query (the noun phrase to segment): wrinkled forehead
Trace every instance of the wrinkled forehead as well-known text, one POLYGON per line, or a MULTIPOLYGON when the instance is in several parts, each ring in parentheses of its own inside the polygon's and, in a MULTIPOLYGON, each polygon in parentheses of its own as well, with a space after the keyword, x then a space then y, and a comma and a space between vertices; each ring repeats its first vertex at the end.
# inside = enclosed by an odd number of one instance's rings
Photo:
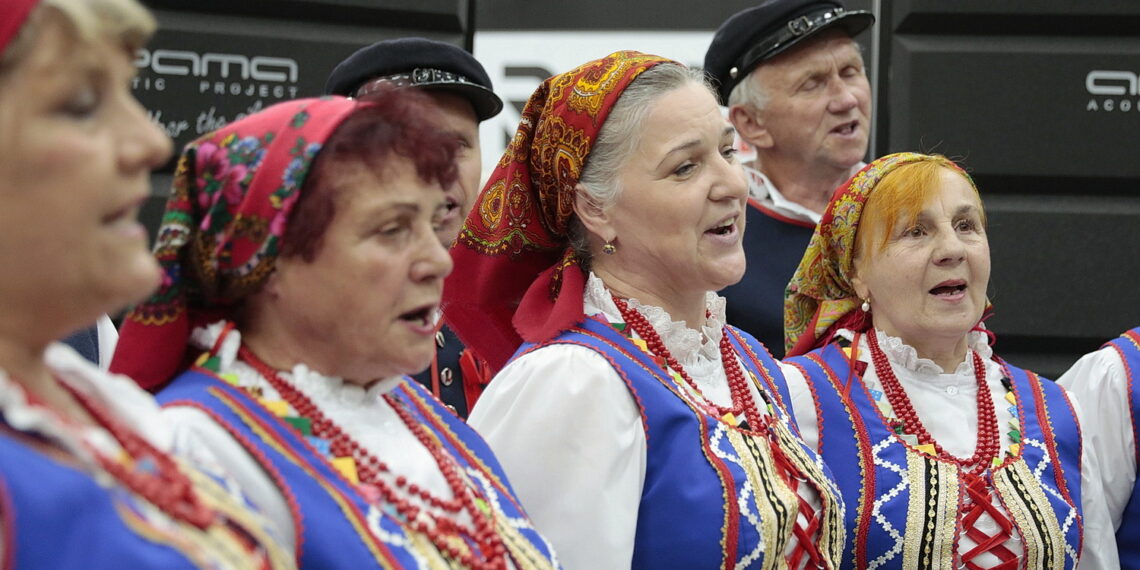
POLYGON ((909 224, 920 218, 925 212, 935 209, 947 209, 957 212, 965 209, 984 217, 984 208, 979 194, 970 177, 960 169, 938 162, 919 162, 900 166, 882 178, 868 197, 860 226, 873 226, 865 229, 875 234, 881 234, 903 224, 909 224))

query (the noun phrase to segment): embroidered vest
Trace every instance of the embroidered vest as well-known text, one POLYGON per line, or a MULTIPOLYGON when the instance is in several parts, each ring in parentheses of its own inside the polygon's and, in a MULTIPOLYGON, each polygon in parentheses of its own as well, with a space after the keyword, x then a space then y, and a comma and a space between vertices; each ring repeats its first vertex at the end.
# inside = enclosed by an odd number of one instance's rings
MULTIPOLYGON (((843 567, 865 569, 883 568, 912 569, 958 567, 956 547, 960 532, 959 503, 965 495, 957 466, 926 454, 905 444, 886 423, 862 382, 854 382, 848 399, 842 396, 849 369, 848 357, 834 344, 785 361, 803 370, 819 411, 819 449, 826 464, 844 467, 834 471, 847 506, 847 527, 852 541, 843 558, 843 567)), ((1060 387, 1027 371, 1007 365, 1016 399, 1022 437, 1019 457, 988 474, 1023 543, 1022 567, 1038 569, 1074 569, 1081 548, 1080 487, 1081 437, 1075 415, 1060 387)))
POLYGON ((0 417, 0 538, 6 542, 0 547, 0 568, 250 568, 258 557, 250 556, 251 548, 261 552, 275 568, 293 567, 288 553, 280 549, 249 511, 211 478, 186 466, 182 467, 205 504, 230 518, 226 527, 220 522, 203 529, 171 519, 154 506, 120 486, 105 487, 79 468, 58 461, 27 443, 22 436, 11 436, 0 417))
MULTIPOLYGON (((1120 356, 1124 364, 1128 380, 1129 404, 1131 413, 1134 444, 1137 448, 1136 455, 1138 467, 1140 464, 1140 424, 1136 422, 1137 413, 1140 413, 1140 387, 1136 382, 1136 372, 1140 370, 1140 326, 1125 333, 1118 338, 1106 344, 1114 349, 1120 356)), ((1134 485, 1132 494, 1124 510, 1120 526, 1116 534, 1121 567, 1126 568, 1140 567, 1140 490, 1140 486, 1134 485)))
POLYGON ((638 516, 632 566, 636 568, 781 568, 798 507, 797 495, 775 471, 772 442, 821 490, 823 522, 819 546, 826 560, 838 561, 844 543, 843 510, 836 487, 820 461, 790 429, 785 404, 789 396, 777 364, 760 344, 741 331, 728 327, 733 347, 760 390, 772 396, 776 418, 772 423, 772 439, 767 434, 742 431, 705 414, 691 399, 685 385, 609 324, 588 318, 577 327, 541 345, 523 345, 519 355, 544 346, 560 344, 584 346, 603 356, 623 379, 641 413, 647 444, 646 472, 638 516))
MULTIPOLYGON (((248 395, 205 370, 195 368, 183 374, 158 395, 159 402, 169 406, 187 405, 205 411, 262 465, 286 497, 297 529, 298 566, 306 568, 400 568, 447 567, 448 563, 427 538, 406 528, 387 508, 370 504, 351 482, 295 430, 248 395)), ((408 380, 391 392, 431 434, 435 435, 461 468, 468 480, 482 492, 495 518, 495 526, 506 547, 507 554, 518 569, 553 568, 551 546, 530 526, 492 453, 480 437, 414 381, 408 380)))

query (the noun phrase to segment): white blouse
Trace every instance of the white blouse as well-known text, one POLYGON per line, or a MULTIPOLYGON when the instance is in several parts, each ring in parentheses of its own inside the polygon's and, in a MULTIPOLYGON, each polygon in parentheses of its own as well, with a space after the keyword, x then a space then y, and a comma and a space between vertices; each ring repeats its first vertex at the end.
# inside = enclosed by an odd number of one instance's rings
POLYGON ((1120 527, 1124 510, 1132 494, 1137 472, 1133 419, 1131 415, 1128 375, 1120 355, 1109 346, 1083 356, 1057 380, 1088 408, 1096 411, 1082 424, 1086 441, 1090 441, 1101 467, 1099 471, 1109 515, 1115 529, 1120 527))
MULTIPOLYGON (((631 567, 639 506, 646 474, 647 448, 641 415, 624 381, 605 358, 589 348, 571 345, 554 345, 535 350, 506 365, 482 393, 468 420, 491 446, 534 524, 552 542, 567 570, 631 567)), ((721 360, 719 345, 724 323, 724 299, 711 292, 705 297, 709 316, 699 332, 671 319, 664 310, 629 299, 629 306, 645 315, 668 349, 697 384, 707 400, 721 406, 731 405, 731 396, 721 360)), ((610 322, 625 322, 602 281, 591 273, 583 296, 586 315, 601 315, 610 322)), ((762 401, 754 386, 750 384, 754 401, 762 401)))
MULTIPOLYGON (((978 429, 977 390, 972 354, 976 352, 982 357, 1001 435, 1001 447, 1006 450, 1012 442, 1006 427, 1013 416, 1005 399, 1006 389, 1001 383, 1003 372, 1000 365, 994 361, 985 333, 975 331, 968 334, 969 349, 963 362, 949 374, 931 360, 919 357, 916 350, 899 339, 876 330, 880 345, 924 426, 941 447, 956 457, 969 457, 975 452, 978 429)), ((1119 569, 1113 530, 1106 509, 1096 455, 1085 452, 1086 446, 1082 446, 1081 496, 1084 519, 1083 543, 1079 569, 1119 569)), ((785 364, 782 368, 791 396, 791 403, 803 440, 814 449, 818 449, 818 420, 813 397, 803 376, 797 368, 785 364)), ((862 337, 858 349, 858 359, 869 364, 862 380, 869 390, 883 390, 871 358, 866 337, 862 337)), ((976 545, 963 534, 958 550, 964 553, 976 545)), ((1023 549, 1018 541, 1009 541, 1005 547, 1020 555, 1023 549)), ((1075 398, 1069 397, 1083 426, 1081 407, 1075 398)), ((840 334, 850 340, 853 335, 844 329, 840 334)))
MULTIPOLYGON (((67 345, 57 342, 50 345, 45 354, 45 362, 54 375, 69 387, 96 401, 125 426, 146 439, 159 450, 170 452, 172 445, 172 434, 161 415, 160 410, 153 397, 127 377, 110 374, 101 370, 67 345)), ((103 472, 96 457, 90 453, 86 445, 91 445, 108 456, 114 456, 122 451, 120 444, 107 430, 98 426, 78 424, 64 419, 54 411, 28 402, 24 391, 0 369, 0 412, 11 427, 22 432, 39 435, 53 442, 78 460, 90 474, 103 472)))
MULTIPOLYGON (((312 371, 299 363, 290 373, 280 371, 279 376, 306 396, 329 418, 370 453, 383 459, 392 473, 405 476, 438 497, 450 500, 454 496, 431 453, 411 432, 390 405, 380 396, 396 388, 405 379, 398 377, 381 380, 366 388, 312 371)), ((250 497, 283 532, 278 533, 288 538, 283 544, 292 550, 295 541, 293 519, 285 499, 274 482, 255 459, 246 452, 245 448, 201 410, 187 406, 165 407, 162 412, 172 427, 175 447, 181 454, 224 465, 250 497)), ((281 399, 276 390, 251 367, 236 358, 241 342, 240 331, 230 330, 218 351, 222 373, 236 373, 240 387, 260 387, 266 400, 281 399)), ((192 343, 203 350, 213 346, 225 323, 220 322, 193 332, 192 343)), ((459 522, 467 524, 471 521, 461 518, 459 522)), ((460 516, 470 518, 464 511, 460 516)))
MULTIPOLYGON (((175 445, 175 435, 154 398, 128 377, 105 372, 67 345, 58 342, 50 345, 45 354, 45 362, 56 378, 69 387, 100 405, 122 425, 146 440, 157 449, 188 461, 198 470, 223 481, 227 491, 235 497, 245 497, 243 488, 234 486, 228 472, 212 458, 179 453, 175 445)), ((80 423, 64 418, 53 410, 29 403, 25 391, 0 370, 0 414, 12 428, 26 434, 35 434, 51 442, 76 461, 79 468, 105 487, 122 486, 101 465, 92 448, 105 457, 115 457, 125 452, 119 441, 104 427, 80 423)), ((151 524, 170 532, 177 532, 178 528, 170 515, 159 507, 145 500, 133 504, 143 510, 143 517, 151 524)), ((291 528, 282 533, 276 528, 268 528, 269 533, 277 546, 287 544, 283 538, 292 534, 291 528)), ((262 525, 262 514, 257 514, 251 521, 262 525)), ((4 531, 0 524, 0 537, 4 531)))

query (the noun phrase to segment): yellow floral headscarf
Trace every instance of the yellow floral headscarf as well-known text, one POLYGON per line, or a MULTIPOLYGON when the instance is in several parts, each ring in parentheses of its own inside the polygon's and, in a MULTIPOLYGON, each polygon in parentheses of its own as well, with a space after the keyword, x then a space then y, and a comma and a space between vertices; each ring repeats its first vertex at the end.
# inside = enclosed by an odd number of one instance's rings
POLYGON ((938 161, 960 172, 973 184, 972 179, 954 163, 940 156, 903 152, 885 156, 872 162, 857 173, 834 194, 785 293, 784 321, 787 356, 803 354, 826 343, 838 328, 858 328, 867 326, 857 309, 861 302, 851 282, 855 241, 864 204, 871 193, 887 175, 902 165, 926 161, 938 161))

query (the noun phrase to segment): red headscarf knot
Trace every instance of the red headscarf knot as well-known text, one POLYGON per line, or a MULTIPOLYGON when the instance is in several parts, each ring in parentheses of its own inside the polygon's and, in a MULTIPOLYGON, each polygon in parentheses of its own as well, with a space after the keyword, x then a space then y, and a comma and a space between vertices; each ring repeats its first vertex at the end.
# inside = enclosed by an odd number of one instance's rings
POLYGON ((452 252, 455 266, 444 295, 445 313, 455 332, 497 371, 523 341, 541 342, 572 326, 583 317, 582 296, 586 280, 577 259, 569 248, 569 232, 577 186, 584 166, 603 123, 626 87, 642 72, 668 59, 624 50, 547 79, 528 99, 517 131, 467 219, 452 252))

